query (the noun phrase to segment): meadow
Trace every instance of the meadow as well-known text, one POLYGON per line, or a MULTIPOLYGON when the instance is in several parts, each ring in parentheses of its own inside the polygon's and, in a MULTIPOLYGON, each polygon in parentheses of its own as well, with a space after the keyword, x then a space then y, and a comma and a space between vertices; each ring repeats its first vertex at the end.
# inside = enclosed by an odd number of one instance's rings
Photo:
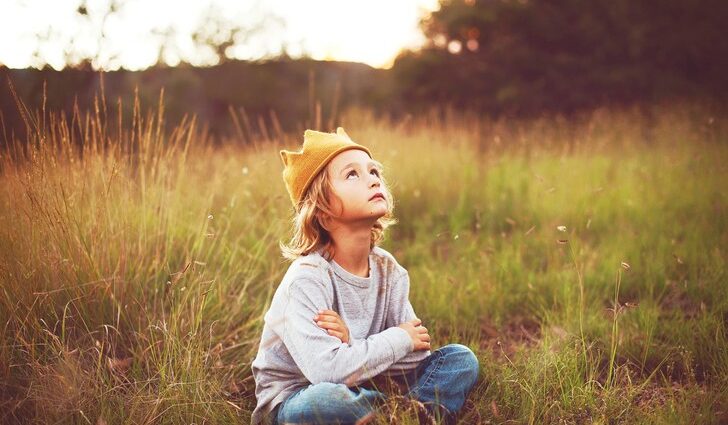
MULTIPOLYGON (((383 164, 395 198, 397 223, 388 233, 384 245, 411 274, 411 302, 433 338, 433 348, 456 342, 470 346, 480 359, 481 376, 462 413, 461 423, 728 423, 728 292, 726 288, 728 119, 710 104, 673 102, 649 106, 598 109, 569 118, 557 115, 530 119, 493 119, 447 109, 396 120, 376 116, 370 110, 346 110, 339 121, 355 141, 368 145, 383 164)), ((264 312, 288 265, 277 244, 288 239, 292 209, 282 180, 279 148, 298 149, 303 135, 284 134, 244 143, 238 138, 214 139, 194 117, 165 125, 163 100, 157 105, 135 105, 133 116, 123 116, 110 105, 65 116, 56 111, 24 111, 30 135, 22 140, 6 139, 0 166, 0 423, 248 423, 255 400, 250 364, 257 351, 264 312)), ((393 402, 376 423, 415 423, 406 403, 393 402)))

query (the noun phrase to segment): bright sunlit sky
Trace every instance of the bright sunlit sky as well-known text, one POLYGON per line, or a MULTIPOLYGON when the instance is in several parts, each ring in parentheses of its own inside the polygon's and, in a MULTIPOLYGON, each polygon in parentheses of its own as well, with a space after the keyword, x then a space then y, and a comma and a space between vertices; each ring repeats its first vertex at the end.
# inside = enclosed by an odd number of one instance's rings
POLYGON ((202 28, 202 33, 215 37, 221 32, 217 29, 235 26, 260 29, 247 33, 226 50, 226 56, 235 59, 257 59, 280 53, 284 49, 292 57, 309 56, 315 59, 363 62, 376 67, 389 67, 399 51, 404 48, 418 48, 425 40, 418 27, 419 19, 439 6, 436 0, 139 0, 0 0, 0 64, 13 68, 41 67, 47 63, 57 70, 90 57, 94 68, 110 70, 122 68, 137 70, 151 66, 161 57, 162 61, 173 66, 183 61, 196 65, 214 65, 217 57, 211 48, 193 41, 192 33, 202 28), (89 16, 83 20, 76 12, 84 4, 89 16), (118 5, 115 13, 104 19, 112 1, 118 5), (206 16, 222 25, 204 25, 206 16))

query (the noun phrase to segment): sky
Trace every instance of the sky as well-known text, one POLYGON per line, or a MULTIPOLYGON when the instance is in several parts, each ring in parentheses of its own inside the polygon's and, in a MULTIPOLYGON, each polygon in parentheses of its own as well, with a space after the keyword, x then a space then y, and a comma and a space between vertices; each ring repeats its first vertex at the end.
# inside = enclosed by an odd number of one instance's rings
POLYGON ((308 56, 318 60, 335 60, 361 62, 375 67, 389 68, 400 49, 420 47, 425 40, 418 26, 420 18, 438 7, 438 0, 114 0, 0 0, 0 41, 0 64, 12 68, 42 67, 45 63, 58 70, 89 57, 95 69, 113 70, 118 69, 141 70, 161 61, 173 67, 183 61, 199 67, 217 64, 217 56, 209 44, 196 42, 193 33, 210 40, 222 40, 236 27, 246 29, 233 36, 235 42, 224 51, 230 59, 255 60, 284 52, 293 57, 308 56), (77 13, 80 7, 86 11, 85 17, 77 13), (108 14, 113 1, 115 13, 108 14))

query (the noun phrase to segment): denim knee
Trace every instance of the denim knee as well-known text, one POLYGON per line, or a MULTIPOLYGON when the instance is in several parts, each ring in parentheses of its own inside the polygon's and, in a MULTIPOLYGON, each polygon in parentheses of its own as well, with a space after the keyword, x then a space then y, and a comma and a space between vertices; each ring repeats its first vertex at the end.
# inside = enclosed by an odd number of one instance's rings
POLYGON ((455 356, 462 365, 467 375, 473 383, 477 380, 479 373, 479 361, 477 357, 469 347, 461 344, 453 343, 444 346, 440 348, 447 356, 455 356))

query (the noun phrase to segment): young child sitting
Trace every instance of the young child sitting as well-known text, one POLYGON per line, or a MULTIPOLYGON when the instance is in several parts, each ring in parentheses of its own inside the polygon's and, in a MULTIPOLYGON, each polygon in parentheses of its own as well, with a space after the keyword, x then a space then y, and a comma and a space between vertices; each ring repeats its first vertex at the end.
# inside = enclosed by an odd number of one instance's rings
POLYGON ((377 403, 387 398, 386 394, 367 384, 382 376, 390 377, 407 389, 406 396, 422 403, 429 418, 439 417, 446 423, 452 423, 478 378, 479 366, 477 358, 468 347, 458 344, 449 344, 431 352, 429 332, 417 317, 409 300, 409 275, 390 253, 378 246, 387 227, 393 223, 393 198, 384 181, 381 164, 373 159, 368 148, 352 141, 341 127, 334 134, 306 130, 301 152, 279 151, 284 165, 283 177, 295 211, 292 239, 288 245, 281 245, 283 255, 292 261, 273 297, 270 309, 266 312, 258 353, 252 364, 257 405, 252 415, 252 423, 367 423, 375 417, 377 403))

